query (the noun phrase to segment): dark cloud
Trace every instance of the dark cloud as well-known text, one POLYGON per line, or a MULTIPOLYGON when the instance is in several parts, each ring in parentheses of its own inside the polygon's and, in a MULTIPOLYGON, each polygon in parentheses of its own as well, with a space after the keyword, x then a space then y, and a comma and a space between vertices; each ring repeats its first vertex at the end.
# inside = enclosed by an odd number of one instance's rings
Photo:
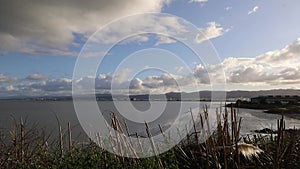
POLYGON ((79 0, 43 1, 30 0, 22 1, 16 1, 2 0, 0 7, 0 51, 15 51, 27 53, 48 53, 62 55, 74 55, 74 53, 68 50, 74 39, 75 38, 74 33, 81 34, 86 37, 98 28, 111 20, 136 13, 147 12, 159 12, 166 0, 154 0, 150 1, 138 0, 91 0, 87 3, 79 0))
POLYGON ((201 65, 197 65, 194 69, 193 76, 193 78, 197 79, 197 82, 201 84, 210 84, 210 77, 207 68, 200 64, 201 65))

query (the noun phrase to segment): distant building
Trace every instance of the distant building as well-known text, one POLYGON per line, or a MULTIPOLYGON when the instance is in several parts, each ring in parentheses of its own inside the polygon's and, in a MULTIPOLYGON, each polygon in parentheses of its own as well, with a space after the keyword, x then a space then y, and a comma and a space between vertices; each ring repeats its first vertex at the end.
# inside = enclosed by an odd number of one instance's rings
POLYGON ((300 96, 294 95, 296 96, 291 96, 287 95, 283 96, 282 95, 278 95, 274 96, 271 95, 267 96, 262 96, 251 98, 251 103, 262 104, 262 103, 271 104, 279 103, 283 104, 292 103, 300 103, 300 96))

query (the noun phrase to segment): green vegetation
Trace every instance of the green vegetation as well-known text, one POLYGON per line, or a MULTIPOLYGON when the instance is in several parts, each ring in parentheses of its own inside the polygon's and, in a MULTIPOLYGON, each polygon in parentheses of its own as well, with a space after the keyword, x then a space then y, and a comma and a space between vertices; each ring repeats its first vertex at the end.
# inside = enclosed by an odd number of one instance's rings
MULTIPOLYGON (((300 135, 298 130, 286 130, 285 127, 284 119, 278 120, 278 125, 277 132, 266 136, 260 135, 256 135, 244 137, 239 134, 241 123, 241 119, 237 118, 235 108, 228 112, 226 109, 221 113, 217 113, 218 121, 217 129, 203 144, 199 140, 199 134, 202 134, 195 127, 193 132, 187 136, 181 143, 165 153, 155 157, 143 158, 127 158, 114 155, 103 150, 94 143, 90 141, 86 144, 72 141, 71 136, 72 132, 69 124, 64 135, 60 126, 58 139, 51 141, 41 130, 34 127, 27 128, 26 124, 21 118, 19 122, 14 122, 10 130, 6 132, 2 131, 0 137, 0 168, 101 168, 200 168, 265 168, 290 168, 300 168, 300 135)), ((204 125, 203 121, 207 120, 207 109, 204 112, 199 114, 200 118, 200 122, 195 122, 193 126, 200 125, 204 125)), ((117 118, 114 116, 112 121, 118 122, 117 118)))
POLYGON ((270 103, 265 100, 266 99, 262 99, 258 102, 252 102, 237 100, 236 103, 227 104, 226 107, 234 107, 250 109, 257 109, 264 110, 265 113, 278 114, 288 116, 293 118, 300 119, 300 103, 292 101, 291 101, 287 103, 283 103, 279 101, 275 101, 270 103))

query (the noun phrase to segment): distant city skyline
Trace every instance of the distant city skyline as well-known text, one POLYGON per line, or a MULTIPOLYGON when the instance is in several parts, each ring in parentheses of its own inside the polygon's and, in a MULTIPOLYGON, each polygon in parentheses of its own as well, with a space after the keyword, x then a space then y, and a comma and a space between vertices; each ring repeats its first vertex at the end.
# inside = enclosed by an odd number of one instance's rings
MULTIPOLYGON (((300 14, 299 8, 300 1, 295 0, 285 1, 275 0, 271 2, 266 0, 237 1, 197 0, 182 1, 178 0, 156 0, 148 1, 138 0, 110 1, 94 0, 87 3, 79 1, 61 1, 57 2, 47 1, 24 1, 2 2, 0 8, 0 97, 19 96, 69 95, 72 91, 72 76, 77 57, 81 49, 92 34, 107 24, 120 18, 140 13, 157 12, 167 13, 185 19, 193 24, 210 40, 220 59, 220 64, 206 65, 194 59, 193 53, 182 47, 182 45, 174 39, 167 37, 148 34, 132 37, 119 43, 105 56, 102 64, 94 77, 90 76, 74 80, 73 83, 83 83, 91 78, 95 79, 96 91, 101 94, 109 92, 112 78, 117 77, 119 84, 128 84, 135 94, 142 93, 165 93, 179 90, 178 83, 184 84, 183 89, 187 92, 198 90, 210 90, 210 84, 211 80, 217 81, 221 75, 217 72, 222 66, 224 70, 226 82, 226 90, 251 90, 288 89, 300 89, 300 23, 297 19, 300 14), (156 48, 170 51, 184 61, 192 70, 188 71, 176 61, 163 56, 163 53, 151 53, 156 56, 141 52, 148 48, 156 48), (122 66, 115 75, 114 72, 123 59, 138 51, 144 63, 140 64, 137 58, 129 67, 122 66), (161 64, 173 71, 165 72, 160 70, 152 69, 151 64, 161 64), (128 78, 137 70, 144 70, 132 78, 128 78)), ((176 29, 184 31, 184 26, 174 17, 165 19, 164 24, 156 25, 156 20, 146 19, 139 21, 135 20, 128 25, 124 24, 111 35, 106 36, 105 43, 109 43, 113 38, 117 38, 129 29, 144 29, 149 23, 156 30, 162 32, 176 29)), ((195 37, 195 45, 202 43, 203 37, 195 37)))

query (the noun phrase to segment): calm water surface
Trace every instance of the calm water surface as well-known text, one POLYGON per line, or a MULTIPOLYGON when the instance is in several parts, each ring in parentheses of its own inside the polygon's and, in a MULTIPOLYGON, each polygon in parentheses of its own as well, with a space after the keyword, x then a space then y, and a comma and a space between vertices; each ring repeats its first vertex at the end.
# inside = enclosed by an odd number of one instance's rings
MULTIPOLYGON (((13 119, 19 120, 20 118, 27 119, 27 123, 30 125, 36 124, 39 128, 42 128, 49 132, 56 132, 59 124, 65 128, 67 127, 67 123, 71 121, 73 137, 76 139, 84 135, 83 129, 79 125, 72 101, 6 101, 2 100, 0 103, 0 128, 4 130, 11 127, 13 119)), ((242 125, 241 134, 247 134, 256 129, 271 128, 275 129, 277 124, 276 119, 280 119, 281 115, 269 114, 264 113, 260 110, 239 109, 238 113, 239 117, 242 117, 242 125)), ((211 108, 212 112, 209 113, 215 113, 215 109, 220 107, 223 104, 219 102, 213 102, 212 104, 209 102, 181 102, 167 102, 166 108, 162 114, 158 119, 152 122, 148 122, 151 128, 157 128, 158 124, 165 126, 173 123, 169 122, 175 119, 178 114, 180 107, 183 111, 187 112, 191 109, 207 105, 211 108)), ((99 107, 104 116, 109 120, 110 112, 118 112, 112 101, 103 101, 98 103, 99 107)), ((129 128, 132 133, 139 132, 143 132, 145 127, 143 123, 138 123, 127 121, 129 128)), ((151 105, 146 101, 140 101, 136 102, 132 102, 135 108, 141 111, 145 111, 150 108, 151 105)), ((300 120, 290 118, 286 117, 286 128, 300 128, 300 120)), ((162 103, 158 101, 152 103, 152 106, 157 106, 162 103)), ((121 100, 120 103, 122 105, 121 100)))

